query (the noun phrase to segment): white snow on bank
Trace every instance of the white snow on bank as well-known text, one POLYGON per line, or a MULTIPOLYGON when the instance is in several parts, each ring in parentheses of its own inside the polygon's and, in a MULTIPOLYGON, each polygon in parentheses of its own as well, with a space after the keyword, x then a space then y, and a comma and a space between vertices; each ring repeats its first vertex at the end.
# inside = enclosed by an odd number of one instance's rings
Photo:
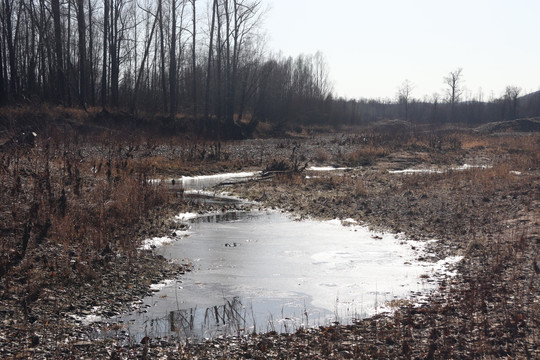
POLYGON ((459 166, 450 168, 446 170, 436 169, 438 168, 424 169, 415 169, 393 170, 387 170, 391 174, 404 174, 425 173, 429 174, 434 173, 440 174, 446 171, 461 171, 473 169, 477 168, 482 169, 486 169, 491 168, 491 166, 485 165, 475 165, 466 164, 459 166))
POLYGON ((436 273, 437 274, 451 276, 455 276, 457 275, 457 271, 452 271, 448 270, 448 267, 455 264, 459 263, 463 258, 463 256, 450 256, 448 257, 440 260, 436 263, 434 265, 432 271, 436 273))
POLYGON ((432 169, 406 169, 402 170, 388 170, 389 173, 394 174, 405 174, 424 173, 443 173, 443 171, 442 170, 432 169))
POLYGON ((156 238, 147 239, 143 241, 141 246, 138 248, 141 250, 150 250, 157 247, 163 246, 163 245, 172 243, 174 241, 172 238, 168 237, 154 237, 156 238))
POLYGON ((154 291, 158 291, 168 286, 176 281, 175 279, 168 279, 170 280, 165 280, 159 283, 150 285, 150 290, 154 291))
POLYGON ((175 219, 182 222, 185 222, 198 217, 199 215, 195 213, 182 213, 175 216, 175 219))
POLYGON ((99 306, 94 306, 91 311, 93 313, 86 315, 82 316, 73 314, 69 315, 71 318, 85 326, 95 322, 102 321, 103 318, 100 315, 94 314, 99 311, 101 307, 99 306))
POLYGON ((239 172, 237 173, 223 173, 212 175, 188 176, 182 176, 181 180, 191 180, 195 181, 200 180, 225 179, 225 180, 241 178, 247 178, 255 176, 261 173, 259 172, 239 172))
POLYGON ((349 226, 358 225, 358 222, 355 220, 351 218, 343 219, 344 220, 338 219, 336 217, 336 219, 324 221, 327 223, 331 225, 342 226, 349 226))
POLYGON ((313 166, 306 169, 309 171, 339 171, 348 170, 352 168, 340 167, 334 167, 330 166, 324 167, 319 167, 313 166))
POLYGON ((342 224, 341 220, 336 218, 337 219, 334 219, 326 221, 328 224, 335 225, 342 225, 342 224))
POLYGON ((465 164, 460 166, 451 168, 451 170, 467 170, 477 168, 481 169, 485 169, 492 168, 492 166, 484 165, 475 165, 465 164))

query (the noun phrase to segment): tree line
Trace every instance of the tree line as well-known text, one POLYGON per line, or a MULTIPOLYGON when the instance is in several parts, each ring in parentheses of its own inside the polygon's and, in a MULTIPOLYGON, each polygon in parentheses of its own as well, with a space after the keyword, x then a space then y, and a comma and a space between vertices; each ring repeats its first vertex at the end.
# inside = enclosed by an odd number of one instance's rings
POLYGON ((191 119, 207 132, 219 125, 233 137, 249 131, 262 121, 279 126, 318 124, 359 124, 386 118, 401 118, 415 122, 433 122, 464 121, 474 123, 524 116, 532 116, 540 113, 538 96, 523 101, 518 87, 509 87, 503 97, 489 100, 462 98, 462 69, 455 70, 443 79, 450 92, 419 100, 413 97, 414 84, 406 80, 400 87, 395 99, 355 100, 336 98, 333 94, 328 67, 322 54, 302 55, 295 58, 266 53, 261 28, 265 8, 261 0, 0 0, 0 100, 3 104, 48 102, 84 108, 99 106, 137 113, 163 114, 172 121, 179 119, 191 119))

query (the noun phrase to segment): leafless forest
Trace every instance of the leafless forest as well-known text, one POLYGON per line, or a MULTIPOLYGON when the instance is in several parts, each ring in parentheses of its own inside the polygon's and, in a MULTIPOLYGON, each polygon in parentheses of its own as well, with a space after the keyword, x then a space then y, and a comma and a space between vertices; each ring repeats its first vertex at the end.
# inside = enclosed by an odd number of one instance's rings
POLYGON ((470 124, 535 116, 540 113, 540 94, 523 94, 519 87, 510 84, 503 95, 469 94, 463 87, 466 71, 450 69, 448 74, 441 74, 442 93, 415 98, 413 78, 402 83, 393 99, 345 99, 334 96, 329 70, 322 53, 301 55, 296 58, 273 54, 265 46, 263 23, 267 4, 260 0, 154 0, 2 0, 0 7, 2 30, 0 34, 0 101, 5 104, 34 105, 43 103, 60 104, 68 107, 117 109, 132 114, 158 115, 168 121, 168 128, 183 130, 178 122, 192 122, 199 133, 215 137, 218 131, 222 137, 250 136, 259 122, 269 123, 276 131, 286 127, 317 124, 346 125, 365 124, 376 120, 400 118, 419 123, 461 122, 470 124))

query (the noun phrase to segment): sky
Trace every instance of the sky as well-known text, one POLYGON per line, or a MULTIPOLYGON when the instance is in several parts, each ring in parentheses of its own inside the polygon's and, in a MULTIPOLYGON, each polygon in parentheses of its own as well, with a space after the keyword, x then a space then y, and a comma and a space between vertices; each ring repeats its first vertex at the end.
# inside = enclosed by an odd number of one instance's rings
POLYGON ((417 98, 432 97, 434 93, 445 94, 444 76, 461 67, 465 96, 486 100, 502 96, 507 85, 522 87, 522 94, 540 90, 540 0, 263 0, 269 4, 263 27, 266 32, 268 51, 294 57, 300 54, 313 54, 320 50, 324 55, 328 64, 335 95, 347 98, 360 98, 395 99, 399 87, 407 79, 413 84, 412 97, 417 98))

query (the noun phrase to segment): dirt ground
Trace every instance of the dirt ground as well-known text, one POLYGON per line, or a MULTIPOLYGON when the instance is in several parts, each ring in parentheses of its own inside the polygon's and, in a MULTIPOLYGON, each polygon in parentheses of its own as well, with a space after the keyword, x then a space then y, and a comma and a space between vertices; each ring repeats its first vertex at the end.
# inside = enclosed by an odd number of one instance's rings
POLYGON ((532 133, 477 134, 469 132, 407 135, 352 132, 336 134, 296 134, 285 139, 250 140, 234 142, 167 142, 160 144, 118 144, 112 147, 88 145, 68 159, 78 158, 82 195, 75 195, 77 176, 68 177, 65 155, 52 162, 49 170, 33 164, 32 157, 20 159, 16 178, 13 160, 2 159, 4 205, 1 209, 3 245, 5 265, 0 288, 0 353, 3 358, 97 358, 102 359, 175 358, 212 359, 250 358, 269 359, 304 358, 317 359, 384 358, 517 358, 532 359, 540 357, 540 274, 538 253, 540 242, 540 136, 532 133), (189 270, 189 264, 171 264, 149 253, 135 250, 143 239, 176 230, 180 225, 170 220, 175 212, 209 210, 182 200, 177 191, 172 194, 168 188, 146 189, 146 181, 128 182, 138 173, 147 178, 261 169, 263 175, 256 180, 219 189, 296 215, 321 219, 352 218, 377 230, 399 232, 418 240, 438 239, 430 245, 433 255, 423 261, 435 261, 450 255, 464 255, 464 260, 456 265, 458 276, 444 279, 425 304, 415 304, 405 301, 395 305, 395 312, 357 321, 352 325, 334 324, 313 329, 301 329, 292 334, 266 333, 238 338, 216 339, 201 344, 177 343, 163 339, 150 339, 140 344, 125 344, 119 339, 95 340, 95 334, 104 324, 83 325, 76 318, 89 315, 110 315, 121 312, 149 292, 149 285, 189 270), (89 230, 79 244, 59 237, 59 229, 68 229, 73 236, 79 235, 58 212, 64 192, 73 213, 95 211, 94 207, 78 205, 71 198, 87 203, 106 196, 111 208, 103 208, 98 225, 110 228, 114 245, 108 246, 89 230), (8 206, 10 199, 22 199, 13 189, 21 189, 26 199, 39 188, 53 195, 39 203, 51 212, 49 227, 40 209, 29 231, 24 225, 32 206, 8 206), (59 174, 50 191, 45 184, 26 185, 29 178, 49 172, 59 174), (113 194, 126 190, 148 194, 134 203, 113 194), (107 220, 112 216, 134 215, 135 220, 122 225, 107 220), (19 261, 21 246, 7 246, 27 237, 29 243, 19 261), (342 168, 334 171, 309 170, 313 165, 342 168), (101 182, 110 183, 99 192, 101 182), (133 215, 133 207, 143 209, 133 215))

